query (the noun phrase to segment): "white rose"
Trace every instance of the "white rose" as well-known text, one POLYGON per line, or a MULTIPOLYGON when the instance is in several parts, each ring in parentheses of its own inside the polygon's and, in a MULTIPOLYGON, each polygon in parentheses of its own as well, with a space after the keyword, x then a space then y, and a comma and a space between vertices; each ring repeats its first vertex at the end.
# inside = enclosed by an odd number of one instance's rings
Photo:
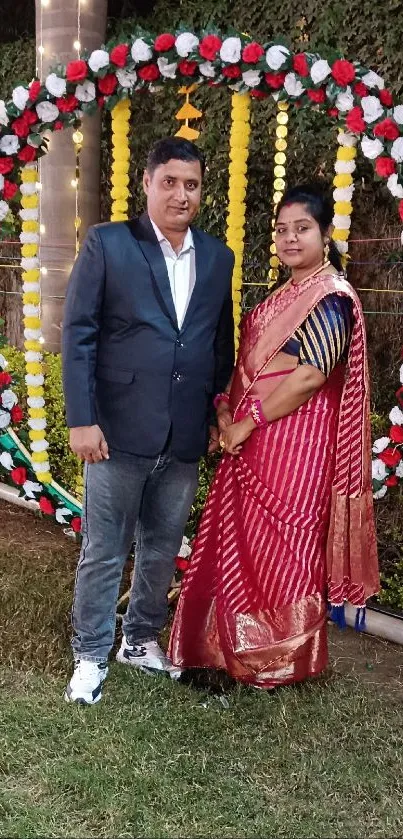
POLYGON ((123 88, 132 89, 137 79, 137 74, 135 70, 126 70, 121 68, 117 70, 116 75, 119 83, 123 88))
POLYGON ((4 370, 8 365, 8 363, 5 357, 0 353, 0 368, 4 370))
POLYGON ((384 485, 378 491, 373 494, 373 498, 376 500, 378 500, 382 498, 386 495, 387 491, 387 487, 388 486, 384 485))
POLYGON ((7 113, 5 104, 4 100, 0 100, 0 124, 5 126, 8 125, 9 119, 7 113))
POLYGON ((10 470, 14 467, 14 463, 13 462, 12 457, 9 452, 4 451, 0 456, 0 463, 5 469, 10 470))
POLYGON ((10 156, 14 155, 18 151, 19 147, 19 142, 18 137, 14 135, 4 135, 0 140, 0 149, 5 155, 10 156))
POLYGON ((353 134, 346 132, 340 131, 337 138, 339 144, 346 147, 352 147, 356 146, 358 138, 353 134))
POLYGON ((199 43, 199 39, 193 33, 189 32, 184 32, 179 35, 176 39, 175 44, 176 50, 179 56, 185 58, 192 52, 196 49, 199 43))
MULTIPOLYGON (((395 122, 399 124, 403 124, 403 105, 399 105, 395 107, 393 111, 393 115, 395 122)), ((1 121, 1 114, 0 116, 0 123, 1 121)))
POLYGON ((240 81, 236 82, 236 83, 228 85, 228 89, 232 90, 236 92, 240 92, 242 88, 242 82, 240 81))
POLYGON ((287 58, 290 54, 289 50, 285 46, 279 45, 274 45, 267 50, 266 55, 266 61, 269 68, 276 71, 280 69, 284 64, 287 58))
POLYGON ((220 56, 222 60, 227 63, 231 63, 235 64, 239 62, 241 57, 241 48, 242 50, 241 40, 237 37, 229 37, 224 40, 221 47, 220 52, 220 56))
POLYGON ((361 146, 364 156, 372 160, 376 159, 384 150, 383 143, 378 139, 371 140, 371 139, 365 136, 361 142, 361 146))
POLYGON ((7 389, 2 392, 1 396, 1 400, 3 407, 10 411, 17 403, 18 400, 16 395, 11 389, 7 389))
POLYGON ((335 214, 333 218, 333 224, 335 228, 343 230, 350 229, 351 225, 351 216, 345 215, 335 214))
POLYGON ((383 89, 385 84, 383 78, 374 72, 370 70, 366 75, 362 77, 362 82, 369 88, 373 88, 375 87, 379 89, 383 89))
POLYGON ((351 186, 340 188, 336 188, 333 192, 333 197, 334 201, 351 201, 353 196, 354 189, 354 185, 349 185, 351 186))
POLYGON ((66 80, 57 76, 55 73, 51 73, 51 74, 47 76, 45 83, 47 89, 53 96, 58 97, 64 96, 66 92, 66 80))
POLYGON ((165 57, 162 56, 157 60, 157 64, 161 74, 163 77, 168 78, 174 79, 176 75, 177 63, 173 62, 169 63, 169 60, 165 57))
POLYGON ((22 86, 18 86, 13 90, 12 97, 14 105, 21 111, 25 109, 27 102, 29 98, 29 93, 28 89, 22 86))
POLYGON ((135 63, 144 62, 149 61, 153 56, 152 50, 148 44, 141 38, 137 38, 134 42, 131 49, 131 55, 135 63))
POLYGON ((92 102, 95 98, 96 92, 94 83, 90 81, 86 80, 83 84, 77 85, 75 92, 76 98, 81 102, 92 102))
POLYGON ((363 109, 364 114, 363 115, 365 122, 369 123, 373 122, 383 115, 384 109, 377 96, 364 96, 361 101, 361 105, 363 109))
POLYGON ((23 489, 27 498, 31 499, 35 499, 35 493, 38 493, 42 491, 42 485, 36 482, 31 481, 27 480, 23 485, 23 489))
POLYGON ((403 425, 403 413, 399 407, 395 406, 392 410, 389 415, 389 418, 393 426, 394 425, 403 425))
POLYGON ((403 186, 399 183, 397 174, 391 174, 387 180, 387 186, 392 195, 397 198, 402 199, 403 197, 403 186))
POLYGON ((212 78, 215 77, 216 73, 215 69, 213 65, 210 61, 206 61, 199 65, 199 70, 202 75, 208 78, 212 78))
POLYGON ((88 61, 88 64, 91 70, 95 73, 101 69, 109 65, 109 55, 107 51, 101 49, 97 49, 92 52, 88 61))
POLYGON ((36 110, 38 117, 41 121, 45 123, 49 123, 55 121, 59 115, 59 110, 56 105, 50 102, 41 102, 36 106, 36 110))
POLYGON ((11 416, 10 418, 10 414, 7 410, 0 409, 0 429, 4 429, 10 424, 11 416))
POLYGON ((257 71, 253 70, 249 70, 242 73, 242 78, 244 82, 248 87, 253 88, 258 87, 261 79, 261 74, 257 71))
POLYGON ((390 438, 385 436, 375 440, 373 446, 372 445, 372 450, 375 454, 379 454, 387 448, 390 442, 390 438))
POLYGON ((393 143, 391 149, 391 156, 400 164, 403 160, 403 137, 398 137, 393 143))
POLYGON ((372 479, 374 480, 383 481, 386 477, 387 472, 386 470, 386 466, 383 461, 377 458, 372 461, 372 479))
POLYGON ((354 98, 351 91, 351 87, 348 86, 345 91, 339 93, 336 99, 335 104, 339 111, 344 112, 350 111, 354 105, 354 98))
POLYGON ((327 61, 322 59, 315 61, 312 65, 310 72, 311 77, 314 84, 319 84, 323 82, 327 78, 331 71, 331 69, 327 61))
POLYGON ((397 477, 402 478, 403 478, 403 461, 400 461, 400 462, 396 468, 395 473, 397 477))
POLYGON ((301 96, 304 92, 304 88, 301 82, 297 79, 296 74, 292 72, 287 74, 284 81, 284 87, 286 91, 290 96, 297 97, 301 96))
POLYGON ((9 206, 6 201, 0 200, 0 221, 2 221, 6 216, 9 211, 9 206))

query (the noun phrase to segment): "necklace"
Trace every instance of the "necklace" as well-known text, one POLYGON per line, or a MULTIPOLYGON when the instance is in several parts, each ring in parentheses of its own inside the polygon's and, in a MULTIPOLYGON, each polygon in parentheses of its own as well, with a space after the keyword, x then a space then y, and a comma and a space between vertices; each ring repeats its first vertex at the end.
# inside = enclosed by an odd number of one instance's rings
POLYGON ((310 274, 307 276, 295 282, 291 276, 291 281, 292 285, 296 286, 314 277, 330 265, 330 261, 328 260, 322 264, 310 274))

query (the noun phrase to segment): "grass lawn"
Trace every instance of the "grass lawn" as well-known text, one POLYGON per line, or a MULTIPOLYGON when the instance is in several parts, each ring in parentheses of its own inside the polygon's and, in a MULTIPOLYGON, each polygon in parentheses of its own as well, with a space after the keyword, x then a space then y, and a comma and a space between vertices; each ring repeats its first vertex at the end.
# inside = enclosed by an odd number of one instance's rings
POLYGON ((112 665, 101 704, 92 708, 69 706, 62 699, 68 663, 66 610, 71 594, 75 549, 54 526, 3 508, 0 514, 1 631, 4 642, 0 650, 0 837, 78 837, 82 839, 125 837, 207 837, 211 838, 322 837, 403 837, 403 728, 402 723, 403 677, 403 649, 348 632, 330 629, 332 666, 328 675, 319 681, 267 693, 237 686, 219 698, 206 690, 146 676, 119 665, 112 665))

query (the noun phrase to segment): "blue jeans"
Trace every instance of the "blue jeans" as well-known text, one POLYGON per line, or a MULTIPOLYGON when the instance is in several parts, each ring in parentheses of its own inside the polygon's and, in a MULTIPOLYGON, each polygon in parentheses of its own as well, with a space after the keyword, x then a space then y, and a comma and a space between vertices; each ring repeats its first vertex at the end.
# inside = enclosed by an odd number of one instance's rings
POLYGON ((76 578, 72 620, 74 632, 72 644, 75 657, 96 662, 106 661, 114 642, 117 601, 123 568, 135 536, 136 542, 134 578, 128 608, 122 625, 129 644, 135 644, 155 639, 167 620, 167 595, 174 571, 174 560, 180 548, 183 534, 197 487, 199 463, 179 461, 170 451, 169 446, 159 457, 149 458, 110 451, 110 459, 87 465, 83 506, 83 540, 76 578))

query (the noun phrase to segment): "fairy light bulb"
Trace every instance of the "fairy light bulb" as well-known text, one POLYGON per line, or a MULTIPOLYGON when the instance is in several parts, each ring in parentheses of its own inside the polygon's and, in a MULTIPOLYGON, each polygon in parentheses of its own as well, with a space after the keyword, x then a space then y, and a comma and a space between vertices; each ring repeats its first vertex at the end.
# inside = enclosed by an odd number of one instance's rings
POLYGON ((44 54, 45 50, 43 46, 44 45, 40 45, 38 48, 38 52, 42 55, 44 54))
POLYGON ((46 276, 48 272, 46 267, 44 266, 42 266, 40 270, 41 270, 41 274, 44 276, 46 276))
POLYGON ((45 340, 43 336, 40 336, 39 339, 38 338, 40 344, 44 344, 45 342, 45 340))
POLYGON ((73 133, 72 138, 74 143, 77 144, 82 144, 84 138, 82 132, 78 130, 77 130, 73 133))
POLYGON ((45 234, 46 230, 46 228, 44 224, 40 224, 40 232, 41 234, 45 234))
POLYGON ((78 51, 81 49, 81 45, 79 40, 75 40, 73 44, 73 48, 78 51))
POLYGON ((71 182, 71 186, 74 188, 78 187, 77 186, 77 181, 76 179, 72 179, 71 182))

